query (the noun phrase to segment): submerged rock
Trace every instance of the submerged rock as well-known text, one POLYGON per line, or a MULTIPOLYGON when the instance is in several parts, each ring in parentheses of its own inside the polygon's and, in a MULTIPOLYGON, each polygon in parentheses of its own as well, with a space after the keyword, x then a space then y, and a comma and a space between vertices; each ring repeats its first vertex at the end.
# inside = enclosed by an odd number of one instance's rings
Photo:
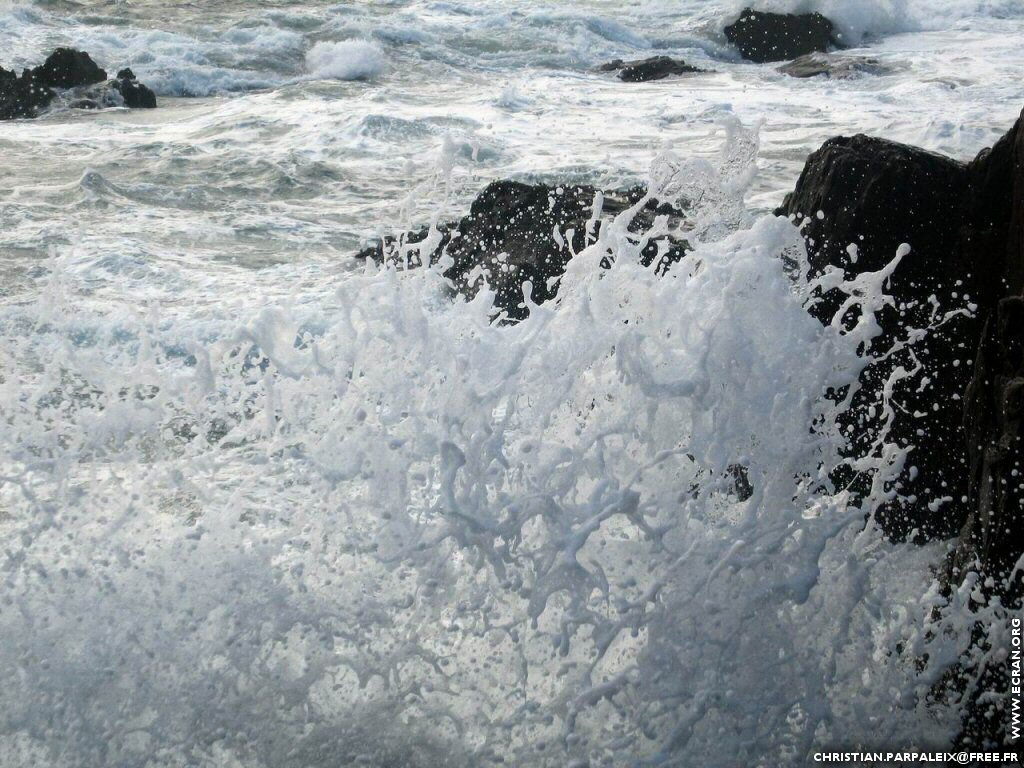
POLYGON ((601 71, 618 71, 619 79, 626 82, 642 82, 663 79, 669 76, 703 72, 707 71, 688 64, 684 61, 666 56, 656 56, 641 60, 625 61, 617 59, 599 67, 601 71))
POLYGON ((737 21, 725 28, 724 32, 729 42, 737 47, 743 58, 760 63, 789 60, 815 52, 827 51, 830 47, 837 46, 834 23, 820 13, 796 14, 780 14, 757 11, 747 8, 741 14, 737 21))
POLYGON ((71 108, 92 109, 119 106, 152 108, 156 106, 156 95, 147 87, 138 83, 130 69, 121 70, 116 79, 107 81, 107 73, 95 63, 87 53, 68 48, 57 48, 41 66, 24 70, 20 76, 0 68, 0 119, 33 118, 57 100, 71 108))
POLYGON ((821 52, 815 52, 797 58, 779 67, 777 71, 798 78, 809 78, 823 75, 829 78, 844 79, 855 77, 862 74, 885 74, 890 71, 879 60, 867 57, 839 55, 821 52))
MULTIPOLYGON (((593 204, 599 189, 585 185, 553 186, 502 180, 489 184, 472 203, 469 214, 456 223, 438 227, 439 239, 428 254, 414 252, 408 266, 418 266, 428 259, 435 263, 444 253, 455 261, 444 273, 460 294, 473 297, 486 282, 496 293, 495 304, 511 320, 524 319, 528 310, 523 304, 523 282, 530 281, 533 302, 542 303, 555 297, 557 290, 550 282, 563 274, 571 257, 593 241, 603 222, 594 219, 593 204)), ((643 250, 643 262, 663 270, 681 259, 688 248, 687 244, 670 236, 663 236, 648 243, 643 250)), ((400 243, 391 238, 358 252, 357 258, 381 260, 395 257, 396 246, 422 243, 428 235, 428 229, 402 236, 400 243)), ((615 215, 641 199, 642 191, 635 189, 626 192, 604 194, 602 214, 615 215)), ((647 229, 656 215, 682 216, 679 210, 651 203, 633 220, 633 229, 647 229)))

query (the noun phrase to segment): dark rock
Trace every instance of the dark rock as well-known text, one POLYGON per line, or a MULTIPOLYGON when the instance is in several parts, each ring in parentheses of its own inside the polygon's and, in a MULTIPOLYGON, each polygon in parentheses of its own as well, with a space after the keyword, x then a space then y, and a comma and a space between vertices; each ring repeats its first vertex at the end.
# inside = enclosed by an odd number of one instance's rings
POLYGON ((54 94, 51 89, 38 82, 30 70, 24 70, 20 78, 13 73, 0 68, 0 120, 34 117, 53 100, 54 94))
MULTIPOLYGON (((941 581, 949 591, 975 573, 974 608, 997 601, 1007 616, 1019 613, 1024 595, 1024 575, 1015 567, 1024 555, 1024 225, 1024 113, 1012 131, 966 166, 913 148, 864 137, 831 140, 810 158, 796 189, 781 210, 791 215, 810 214, 804 231, 812 258, 819 267, 830 264, 852 270, 875 270, 890 256, 897 241, 908 241, 915 249, 898 267, 888 288, 902 311, 882 316, 883 345, 898 334, 900 325, 919 326, 927 313, 923 303, 934 294, 944 310, 970 295, 975 316, 956 319, 930 335, 919 353, 929 381, 922 389, 898 394, 895 436, 921 445, 910 461, 922 470, 916 479, 902 478, 900 493, 915 490, 918 500, 902 499, 883 510, 879 518, 888 533, 899 536, 913 524, 928 537, 948 536, 954 523, 959 534, 941 581), (841 255, 844 242, 858 243, 861 257, 853 265, 841 255), (930 509, 927 502, 937 495, 953 500, 930 509)), ((987 621, 978 621, 964 657, 933 687, 933 699, 966 704, 958 747, 997 747, 1008 743, 1008 678, 1006 665, 976 666, 974 651, 998 652, 987 621)), ((855 404, 849 418, 858 441, 871 433, 863 400, 855 404)), ((876 375, 862 382, 876 398, 883 379, 876 375)), ((828 301, 815 309, 821 318, 828 315, 828 301)))
POLYGON ((685 61, 664 56, 656 56, 645 59, 626 62, 618 58, 600 67, 600 71, 618 71, 618 77, 625 82, 642 82, 663 79, 669 76, 704 72, 705 70, 689 65, 685 61))
POLYGON ((42 65, 34 69, 33 73, 37 81, 46 86, 65 89, 98 83, 107 80, 107 73, 96 64, 87 53, 68 48, 57 48, 42 65))
POLYGON ((744 58, 759 63, 788 60, 818 51, 825 51, 837 44, 834 25, 830 20, 818 13, 796 15, 761 12, 747 8, 741 14, 738 20, 725 28, 725 34, 730 43, 737 47, 744 58))
MULTIPOLYGON (((472 203, 469 214, 456 223, 439 227, 441 241, 430 254, 414 254, 412 266, 418 266, 428 258, 435 263, 444 253, 455 262, 444 272, 457 292, 470 297, 475 295, 485 281, 496 293, 495 305, 505 312, 508 320, 519 320, 527 315, 522 288, 524 281, 532 283, 532 300, 540 304, 553 298, 558 290, 549 281, 562 275, 574 252, 578 252, 594 240, 601 222, 591 225, 593 201, 598 190, 585 184, 560 187, 503 180, 491 183, 472 203)), ((682 258, 688 247, 683 241, 663 237, 646 244, 642 254, 645 265, 655 263, 661 271, 682 258)), ((357 254, 357 258, 393 259, 396 245, 421 243, 428 234, 427 230, 402 235, 399 242, 388 239, 357 254)), ((636 189, 621 193, 606 194, 602 212, 607 215, 619 213, 642 198, 642 192, 636 189)), ((657 215, 681 216, 681 211, 650 203, 632 225, 634 229, 646 229, 657 215)))
POLYGON ((969 225, 962 230, 960 245, 975 271, 984 276, 986 289, 979 295, 980 319, 986 323, 977 350, 972 379, 965 398, 964 420, 969 454, 969 498, 971 513, 960 533, 954 567, 963 570, 976 560, 986 575, 993 578, 1000 592, 1020 600, 1024 575, 1018 572, 1011 583, 1011 571, 1024 552, 1024 446, 1021 442, 1021 420, 1024 415, 1024 113, 1011 132, 992 148, 980 154, 970 167, 972 186, 968 205, 969 225))
MULTIPOLYGON (((971 571, 977 571, 981 588, 974 598, 982 604, 998 600, 1010 614, 1019 616, 1024 598, 1024 574, 1015 567, 1024 555, 1024 444, 1022 440, 1024 413, 1024 112, 1011 131, 992 148, 981 153, 969 167, 971 185, 967 202, 967 224, 962 231, 959 245, 974 270, 985 277, 985 291, 981 293, 979 314, 985 323, 965 399, 964 420, 969 456, 969 515, 959 535, 945 578, 947 585, 958 585, 971 571)), ((968 692, 966 712, 958 747, 996 747, 1010 744, 1009 677, 1007 664, 989 665, 979 670, 966 663, 956 669, 957 688, 968 692), (974 686, 964 685, 964 678, 976 677, 974 686)), ((996 651, 985 624, 978 622, 972 644, 986 651, 996 651)))
MULTIPOLYGON (((968 189, 968 170, 962 163, 908 146, 860 135, 829 140, 809 158, 795 189, 777 213, 792 216, 802 224, 812 267, 819 271, 833 265, 854 273, 879 270, 890 261, 903 242, 912 246, 889 280, 888 289, 897 305, 880 313, 881 336, 875 343, 875 353, 888 351, 909 327, 926 328, 932 323, 932 295, 945 312, 960 307, 978 295, 983 277, 967 268, 955 244, 964 219, 963 203, 968 189), (847 250, 851 244, 858 249, 855 263, 847 250)), ((917 469, 904 472, 896 497, 878 511, 878 520, 889 535, 902 539, 915 530, 924 538, 954 535, 966 517, 967 456, 962 427, 962 396, 971 377, 970 360, 981 330, 979 320, 958 316, 930 334, 926 343, 914 351, 925 371, 922 385, 897 387, 890 440, 918 446, 907 462, 917 469)), ((881 425, 871 411, 890 373, 898 364, 913 370, 914 362, 905 352, 867 371, 846 420, 852 432, 851 453, 858 455, 869 447, 881 425)), ((828 323, 844 298, 834 291, 811 311, 821 320, 828 323)))
POLYGON ((152 90, 138 82, 130 69, 121 69, 116 80, 106 81, 106 72, 97 65, 87 53, 67 48, 58 48, 42 65, 22 72, 21 77, 0 67, 0 119, 27 118, 35 117, 59 97, 58 104, 73 109, 94 109, 123 105, 134 108, 151 108, 156 106, 156 97, 152 90))
POLYGON ((111 87, 118 91, 122 96, 126 107, 133 108, 156 108, 157 104, 155 93, 149 88, 136 80, 130 70, 122 70, 121 74, 128 71, 130 77, 119 77, 111 82, 111 87))
POLYGON ((866 57, 836 55, 822 52, 815 52, 795 59, 779 67, 777 71, 798 78, 809 78, 823 75, 835 79, 847 79, 863 74, 886 74, 889 70, 879 60, 866 57))

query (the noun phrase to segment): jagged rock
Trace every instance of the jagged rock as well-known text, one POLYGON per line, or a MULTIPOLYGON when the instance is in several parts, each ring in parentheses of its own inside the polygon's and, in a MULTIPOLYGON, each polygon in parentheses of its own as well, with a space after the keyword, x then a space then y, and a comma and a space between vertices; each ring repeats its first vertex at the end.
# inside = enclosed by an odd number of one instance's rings
POLYGON ((960 533, 954 567, 965 569, 975 560, 1001 590, 1021 599, 1023 573, 1017 572, 1014 582, 1008 582, 1013 568, 1024 553, 1024 446, 1021 442, 1021 420, 1024 415, 1024 113, 1013 128, 998 144, 979 155, 969 168, 972 183, 968 206, 970 223, 961 233, 961 245, 971 269, 984 278, 985 290, 979 297, 979 317, 985 323, 973 368, 973 376, 965 398, 964 422, 969 452, 969 498, 971 513, 960 533))
MULTIPOLYGON (((887 286, 897 305, 880 313, 881 336, 876 342, 876 351, 888 350, 911 327, 924 328, 932 324, 933 295, 944 312, 961 307, 979 295, 980 276, 966 269, 955 243, 964 219, 963 203, 968 190, 968 171, 962 163, 905 145, 860 135, 831 139, 810 156, 795 189, 778 213, 789 215, 802 224, 811 264, 819 272, 832 265, 851 273, 880 270, 905 242, 912 248, 894 272, 887 286), (855 262, 848 248, 856 247, 855 262)), ((916 530, 922 538, 954 535, 966 516, 967 456, 962 427, 962 396, 971 377, 970 360, 981 330, 977 319, 957 316, 930 334, 927 343, 914 351, 925 371, 921 386, 898 387, 890 440, 916 445, 894 499, 878 511, 878 519, 888 534, 901 539, 916 530)), ((896 364, 912 369, 915 363, 905 353, 867 371, 847 418, 853 454, 864 451, 876 435, 880 424, 872 406, 896 364)), ((830 320, 843 298, 835 290, 811 311, 824 322, 830 320)))
POLYGON ((798 78, 808 78, 820 76, 836 79, 847 79, 863 74, 884 74, 889 71, 879 60, 867 57, 853 56, 845 56, 821 52, 815 52, 795 59, 779 67, 777 71, 798 78))
POLYGON ((119 71, 115 80, 111 81, 111 87, 120 93, 127 108, 155 108, 157 105, 155 93, 148 87, 138 82, 130 67, 119 71))
MULTIPOLYGON (((428 258, 435 263, 444 252, 455 262, 444 274, 462 295, 476 295, 484 278, 496 294, 495 303, 511 321, 524 318, 528 311, 523 304, 522 286, 525 280, 532 283, 532 301, 542 303, 554 297, 557 289, 548 282, 562 274, 573 253, 581 251, 596 234, 590 225, 596 189, 585 185, 552 186, 503 180, 491 183, 472 203, 469 214, 456 223, 439 226, 441 240, 430 254, 415 254, 413 266, 417 266, 428 258)), ((682 258, 688 248, 686 243, 667 236, 648 243, 643 251, 643 261, 663 270, 682 258)), ((605 215, 617 214, 639 200, 643 193, 634 189, 627 193, 606 193, 602 210, 605 215)), ((681 212, 664 205, 650 204, 632 225, 637 229, 649 226, 656 215, 680 216, 681 212)), ((359 252, 356 258, 381 260, 394 250, 395 240, 387 239, 359 252)), ((413 244, 422 242, 429 232, 423 230, 403 236, 402 243, 413 244)))
POLYGON ((21 77, 0 67, 0 119, 33 118, 59 99, 58 103, 71 108, 90 109, 123 105, 130 107, 156 107, 156 96, 150 89, 138 82, 130 69, 121 70, 115 80, 107 81, 106 72, 95 63, 87 53, 67 48, 58 48, 38 67, 23 70, 21 77))
MULTIPOLYGON (((831 265, 851 270, 875 270, 890 257, 897 241, 907 241, 915 248, 894 273, 889 289, 900 309, 882 317, 883 345, 904 325, 914 326, 929 313, 924 303, 934 294, 944 310, 969 297, 975 316, 958 318, 930 335, 920 353, 929 380, 923 388, 899 395, 906 412, 897 411, 897 436, 908 438, 915 422, 924 434, 912 440, 923 447, 910 460, 922 470, 917 478, 904 477, 901 492, 933 486, 932 492, 889 506, 879 517, 889 534, 900 535, 913 523, 929 538, 959 533, 942 581, 949 590, 976 572, 978 579, 972 597, 977 606, 998 600, 1009 615, 1020 610, 1024 592, 1024 575, 1018 567, 1024 557, 1024 247, 1024 113, 1007 136, 966 165, 913 148, 864 137, 831 140, 811 156, 796 189, 779 212, 810 215, 804 231, 812 258, 819 267, 831 265), (843 256, 843 243, 858 244, 859 257, 855 264, 843 256), (936 482, 951 502, 929 506, 936 482)), ((1008 742, 1008 677, 1005 665, 974 666, 970 649, 935 687, 936 698, 965 697, 965 715, 957 745, 995 748, 1008 742)), ((871 434, 863 400, 849 416, 858 441, 871 434)), ((979 621, 971 639, 972 648, 996 652, 988 625, 979 621)), ((876 396, 883 380, 877 374, 864 380, 865 390, 876 396)), ((828 314, 827 302, 815 310, 822 318, 828 314)))
POLYGON ((780 14, 757 11, 747 8, 741 14, 737 21, 725 28, 724 32, 729 42, 737 47, 743 58, 760 63, 789 60, 818 51, 825 51, 838 44, 833 23, 819 13, 799 14, 780 14))
POLYGON ((24 70, 20 78, 13 72, 0 68, 0 120, 34 117, 53 100, 55 94, 50 88, 38 82, 30 70, 24 70))
POLYGON ((44 86, 66 89, 103 82, 108 78, 106 72, 95 63, 87 53, 64 47, 55 50, 44 63, 32 70, 35 79, 44 86))
POLYGON ((626 82, 642 82, 663 79, 669 76, 704 72, 705 70, 689 65, 685 61, 665 56, 656 56, 645 59, 626 62, 620 59, 616 59, 600 67, 600 71, 618 71, 618 78, 626 82))
MULTIPOLYGON (((971 268, 984 277, 986 290, 979 296, 979 316, 985 323, 973 368, 973 377, 965 397, 964 422, 969 453, 969 515, 961 530, 945 577, 948 585, 960 584, 969 572, 978 571, 980 587, 977 602, 1001 601, 1011 615, 1020 615, 1024 593, 1024 573, 1016 567, 1024 558, 1024 444, 1021 439, 1024 416, 1024 112, 1011 131, 992 148, 982 152, 968 168, 971 182, 967 203, 968 223, 961 232, 960 246, 971 268)), ((966 713, 957 744, 963 747, 998 747, 1009 743, 1009 677, 1007 664, 995 664, 978 671, 967 664, 956 669, 960 689, 968 692, 966 713), (973 689, 962 683, 964 676, 978 676, 973 689)), ((994 650, 987 626, 978 625, 973 642, 976 647, 994 650)))

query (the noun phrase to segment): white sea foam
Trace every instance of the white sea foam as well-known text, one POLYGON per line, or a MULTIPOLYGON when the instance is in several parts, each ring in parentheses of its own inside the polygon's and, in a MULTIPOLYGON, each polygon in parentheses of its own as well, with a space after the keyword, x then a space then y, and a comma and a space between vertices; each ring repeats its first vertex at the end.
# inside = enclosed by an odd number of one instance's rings
POLYGON ((751 7, 761 10, 788 13, 820 12, 838 24, 847 44, 858 44, 866 38, 875 38, 889 34, 920 31, 949 29, 970 18, 1019 18, 1024 16, 1024 7, 1016 0, 858 0, 854 3, 846 0, 742 0, 733 0, 733 14, 738 13, 742 8, 751 7))
MULTIPOLYGON (((992 63, 1020 68, 1024 27, 1006 5, 944 2, 906 22, 943 32, 881 37, 871 47, 895 72, 854 81, 792 80, 769 68, 734 62, 716 40, 728 7, 695 0, 653 0, 615 8, 586 0, 525 12, 503 1, 364 4, 255 12, 251 4, 182 5, 136 0, 118 25, 87 3, 0 9, 5 66, 33 64, 55 44, 80 44, 109 69, 127 63, 162 95, 201 94, 210 98, 162 101, 159 110, 55 114, 2 124, 4 186, 0 196, 0 766, 277 767, 563 765, 798 765, 814 744, 945 745, 957 728, 959 708, 928 704, 932 685, 968 645, 973 621, 995 618, 966 609, 972 586, 943 599, 932 582, 946 545, 894 546, 863 521, 870 511, 827 483, 843 442, 824 388, 854 381, 865 361, 855 354, 873 326, 823 328, 807 316, 808 286, 791 280, 805 253, 792 225, 764 215, 792 185, 807 154, 834 133, 870 132, 967 158, 1004 131, 1020 108, 1017 80, 993 77, 992 63), (644 180, 649 168, 661 194, 698 203, 686 232, 696 252, 661 279, 638 265, 639 237, 622 218, 571 263, 558 295, 516 327, 489 324, 489 294, 453 303, 438 269, 406 272, 358 266, 348 257, 362 235, 453 219, 493 177, 588 179, 608 188, 644 180), (317 41, 371 39, 415 77, 382 77, 366 88, 311 81, 305 55, 317 41), (716 73, 639 87, 592 70, 612 55, 700 56, 716 73), (756 494, 743 503, 736 497, 736 466, 744 466, 756 494)), ((875 6, 817 6, 875 38, 903 29, 875 6)), ((881 443, 859 468, 877 473, 876 499, 905 452, 881 443)), ((884 302, 883 273, 856 286, 871 310, 884 302)))
POLYGON ((359 40, 345 40, 347 41, 317 43, 307 54, 306 59, 309 71, 317 77, 344 80, 368 80, 378 77, 386 70, 387 60, 382 48, 375 43, 359 40))
MULTIPOLYGON (((865 519, 907 451, 881 442, 856 465, 876 478, 863 506, 829 484, 829 469, 844 461, 837 403, 825 394, 856 382, 891 267, 848 284, 860 321, 823 327, 805 311, 812 290, 802 238, 790 222, 767 216, 725 237, 696 239, 693 253, 664 277, 639 264, 644 233, 631 232, 626 211, 568 265, 556 303, 537 308, 518 326, 492 325, 489 291, 470 302, 448 299, 441 265, 409 272, 372 266, 338 280, 334 291, 272 299, 267 288, 302 283, 293 270, 265 275, 265 288, 235 295, 210 285, 218 300, 205 308, 89 300, 88 278, 105 269, 74 247, 48 261, 37 298, 0 311, 4 365, 0 399, 6 429, 0 452, 7 566, 0 587, 0 690, 5 718, 0 747, 4 765, 231 764, 253 768, 347 764, 426 766, 629 764, 730 766, 755 756, 774 765, 800 765, 811 746, 847 738, 863 745, 944 741, 953 730, 957 709, 928 707, 927 688, 965 644, 970 625, 955 612, 941 632, 928 625, 938 598, 927 567, 939 551, 888 544, 865 519), (741 501, 735 491, 736 466, 742 466, 753 493, 741 501)), ((750 179, 752 136, 732 124, 728 142, 705 182, 730 211, 750 179)), ((654 167, 660 194, 670 198, 680 157, 660 156, 654 167)), ((146 282, 147 270, 115 263, 118 279, 146 282)), ((456 149, 448 148, 437 178, 450 179, 456 149)), ((81 183, 108 194, 94 173, 81 183)))

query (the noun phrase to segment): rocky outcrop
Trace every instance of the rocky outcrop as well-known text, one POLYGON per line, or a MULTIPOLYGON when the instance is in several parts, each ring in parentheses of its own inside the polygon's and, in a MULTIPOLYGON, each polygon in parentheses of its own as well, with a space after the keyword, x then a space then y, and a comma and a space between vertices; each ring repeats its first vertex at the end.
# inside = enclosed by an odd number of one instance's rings
POLYGON ((87 53, 68 48, 58 48, 48 57, 44 63, 31 71, 37 82, 48 87, 66 89, 103 82, 108 78, 106 72, 95 63, 87 53))
POLYGON ((981 295, 980 318, 985 324, 974 362, 973 377, 965 395, 964 422, 969 453, 969 499, 971 512, 961 531, 954 565, 959 571, 976 561, 1001 593, 1020 600, 1024 573, 1012 571, 1024 553, 1024 446, 1021 441, 1021 421, 1024 416, 1024 114, 1011 132, 990 150, 982 153, 971 165, 970 225, 962 234, 962 246, 973 256, 972 267, 985 281, 987 290, 981 295))
POLYGON ((30 70, 25 70, 20 77, 14 72, 0 68, 0 120, 34 117, 52 101, 55 95, 51 89, 36 81, 30 70))
POLYGON ((742 12, 737 21, 724 29, 727 40, 738 49, 743 58, 760 63, 789 60, 818 51, 826 51, 831 47, 838 46, 834 24, 820 13, 798 14, 780 14, 756 11, 748 8, 742 12))
POLYGON ((779 67, 777 71, 798 78, 809 78, 823 76, 832 79, 847 79, 866 74, 873 75, 886 74, 890 70, 877 59, 859 56, 847 56, 821 52, 815 52, 795 59, 779 67))
POLYGON ((33 118, 63 96, 67 106, 78 108, 97 108, 103 106, 156 107, 155 94, 147 87, 137 82, 130 69, 122 70, 115 79, 107 81, 107 73, 95 63, 87 53, 68 48, 57 48, 41 66, 23 70, 21 75, 0 68, 0 119, 33 118))
MULTIPOLYGON (((897 305, 881 317, 883 351, 908 327, 918 327, 961 304, 971 315, 955 317, 930 334, 916 352, 924 368, 921 384, 898 393, 893 437, 922 446, 910 458, 917 470, 902 477, 897 498, 878 515, 886 532, 898 537, 916 529, 921 538, 957 536, 942 582, 950 590, 974 574, 978 586, 971 592, 975 607, 999 604, 1003 611, 1019 611, 1024 594, 1024 260, 1024 114, 1005 137, 966 165, 907 146, 861 136, 831 140, 810 157, 796 189, 779 211, 802 221, 812 263, 821 270, 829 265, 850 271, 875 270, 890 258, 901 241, 913 247, 894 272, 888 288, 897 305)), ((998 653, 988 626, 978 621, 972 640, 972 650, 936 686, 964 699, 965 715, 958 745, 994 747, 1007 743, 1007 695, 1009 682, 1005 663, 977 666, 978 653, 998 653)), ((861 449, 873 434, 869 400, 876 399, 892 366, 914 362, 903 355, 863 379, 865 397, 856 401, 847 421, 861 449)), ((813 310, 823 320, 835 306, 835 297, 828 297, 813 310)))
POLYGON ((685 61, 665 56, 657 56, 640 60, 626 61, 616 59, 600 67, 600 71, 617 71, 619 79, 625 82, 643 82, 663 79, 671 76, 704 72, 705 70, 689 65, 685 61))
MULTIPOLYGON (((523 305, 523 282, 531 282, 533 302, 542 303, 555 297, 557 290, 550 281, 563 273, 571 257, 592 242, 603 222, 594 219, 593 204, 599 190, 586 185, 553 186, 504 180, 491 183, 472 203, 469 214, 456 223, 438 226, 438 240, 427 254, 415 249, 402 256, 403 246, 422 243, 428 235, 428 230, 405 234, 397 241, 391 237, 358 253, 356 258, 397 259, 404 266, 419 266, 427 260, 435 264, 443 253, 454 261, 444 273, 459 293, 472 298, 486 282, 496 293, 495 303, 509 321, 523 319, 529 310, 523 305)), ((682 258, 688 245, 665 235, 646 244, 643 251, 643 262, 663 270, 682 258)), ((624 193, 605 193, 601 213, 606 217, 623 211, 643 196, 636 188, 624 193)), ((639 231, 648 228, 657 214, 679 218, 681 211, 651 203, 633 220, 632 228, 639 231)))
MULTIPOLYGON (((944 312, 965 308, 979 293, 984 276, 965 268, 961 251, 954 246, 965 217, 964 205, 969 185, 968 169, 960 162, 892 142, 860 135, 831 139, 810 156, 795 189, 778 213, 791 216, 802 226, 812 267, 819 271, 831 266, 853 273, 878 270, 891 260, 903 242, 912 246, 890 279, 888 289, 896 304, 879 315, 882 332, 874 351, 884 352, 906 336, 906 329, 934 326, 936 305, 944 312)), ((970 362, 981 331, 980 320, 958 315, 931 332, 928 342, 913 351, 924 370, 920 385, 897 387, 889 440, 922 446, 912 454, 894 498, 878 511, 878 520, 889 534, 899 539, 914 533, 920 538, 954 535, 966 517, 967 451, 962 428, 962 397, 971 378, 970 362)), ((847 417, 852 453, 861 454, 877 436, 881 423, 873 407, 895 366, 914 369, 915 360, 906 352, 868 370, 847 417)), ((811 310, 823 323, 831 319, 843 298, 835 290, 811 310)))
POLYGON ((116 78, 111 81, 111 86, 120 93, 126 107, 133 108, 153 108, 157 106, 155 93, 149 88, 138 82, 136 76, 130 68, 126 68, 119 71, 116 78))

